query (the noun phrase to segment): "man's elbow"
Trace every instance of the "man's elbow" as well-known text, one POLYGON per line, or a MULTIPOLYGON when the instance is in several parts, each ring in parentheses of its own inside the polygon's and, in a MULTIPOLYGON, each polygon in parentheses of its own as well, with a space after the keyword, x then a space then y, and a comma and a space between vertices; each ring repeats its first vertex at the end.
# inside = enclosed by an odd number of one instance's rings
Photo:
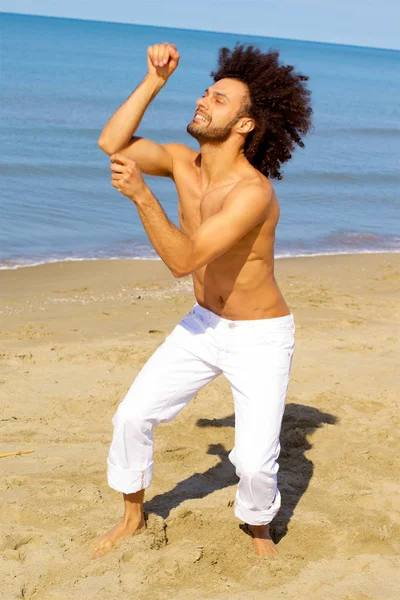
POLYGON ((170 268, 171 271, 174 277, 178 279, 185 277, 192 274, 198 267, 197 268, 194 264, 187 262, 189 261, 183 261, 179 264, 177 264, 170 268))
POLYGON ((117 148, 113 148, 110 144, 104 137, 100 136, 98 140, 98 145, 101 150, 110 155, 119 150, 117 148))
POLYGON ((174 264, 169 267, 174 277, 178 279, 190 275, 200 268, 202 265, 199 260, 199 257, 195 247, 193 241, 191 241, 191 247, 184 249, 187 251, 183 251, 177 254, 174 261, 174 264))
POLYGON ((190 269, 181 268, 179 267, 175 267, 170 269, 173 275, 176 279, 179 279, 185 277, 189 275, 194 271, 190 269))

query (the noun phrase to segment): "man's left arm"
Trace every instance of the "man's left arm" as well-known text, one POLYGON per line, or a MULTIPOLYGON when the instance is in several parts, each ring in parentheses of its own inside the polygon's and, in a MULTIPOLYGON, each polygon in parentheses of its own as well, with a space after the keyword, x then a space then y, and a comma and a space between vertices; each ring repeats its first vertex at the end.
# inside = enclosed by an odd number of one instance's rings
POLYGON ((267 215, 273 191, 260 182, 240 182, 228 194, 220 211, 205 221, 191 237, 179 230, 168 218, 163 209, 144 181, 134 162, 113 154, 110 159, 121 163, 111 167, 114 173, 112 185, 134 202, 146 232, 155 250, 174 276, 178 278, 192 273, 225 253, 249 232, 264 221, 267 215))

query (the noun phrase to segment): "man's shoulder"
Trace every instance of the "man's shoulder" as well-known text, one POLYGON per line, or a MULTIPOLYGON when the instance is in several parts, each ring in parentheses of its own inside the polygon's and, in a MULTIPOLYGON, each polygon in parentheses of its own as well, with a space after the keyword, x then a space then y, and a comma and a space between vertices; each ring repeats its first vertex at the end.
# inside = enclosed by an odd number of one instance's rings
POLYGON ((181 175, 187 173, 196 166, 197 157, 199 156, 199 152, 181 143, 168 143, 163 145, 172 158, 172 164, 173 178, 176 182, 177 177, 179 181, 181 175))
POLYGON ((268 179, 256 171, 251 173, 245 174, 236 184, 229 193, 231 199, 239 199, 245 196, 261 203, 268 204, 274 196, 274 190, 272 185, 268 179))
POLYGON ((194 150, 188 146, 181 143, 173 142, 171 143, 165 143, 161 145, 174 157, 172 158, 176 159, 189 160, 194 161, 199 154, 199 152, 194 150))

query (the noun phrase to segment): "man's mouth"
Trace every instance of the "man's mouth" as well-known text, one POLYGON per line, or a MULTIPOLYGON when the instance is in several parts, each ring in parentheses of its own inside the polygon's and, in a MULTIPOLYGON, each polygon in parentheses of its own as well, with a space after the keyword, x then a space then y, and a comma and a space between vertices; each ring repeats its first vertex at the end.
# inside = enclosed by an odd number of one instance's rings
POLYGON ((193 120, 199 122, 205 122, 209 121, 208 117, 207 117, 201 113, 197 111, 196 112, 194 116, 193 120))

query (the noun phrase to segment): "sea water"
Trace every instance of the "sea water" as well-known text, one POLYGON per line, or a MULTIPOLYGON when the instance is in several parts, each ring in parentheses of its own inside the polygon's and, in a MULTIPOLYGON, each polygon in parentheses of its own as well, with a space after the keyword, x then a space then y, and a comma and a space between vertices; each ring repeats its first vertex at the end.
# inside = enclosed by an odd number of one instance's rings
MULTIPOLYGON (((218 50, 221 46, 233 47, 236 42, 256 45, 265 51, 271 48, 280 50, 281 59, 309 77, 314 114, 312 131, 305 138, 305 149, 297 148, 291 161, 283 167, 284 179, 274 184, 282 209, 276 237, 275 257, 317 254, 400 251, 400 169, 400 52, 359 47, 177 29, 0 13, 0 178, 0 269, 57 260, 109 258, 156 258, 133 204, 110 185, 109 159, 96 144, 105 123, 146 74, 147 45, 167 41, 176 44, 181 54, 180 66, 146 112, 138 133, 159 142, 181 142, 197 149, 197 142, 185 132, 193 116, 197 99, 212 82, 210 72, 216 67, 218 50)), ((172 221, 177 223, 177 196, 173 182, 165 178, 145 178, 172 221)))

